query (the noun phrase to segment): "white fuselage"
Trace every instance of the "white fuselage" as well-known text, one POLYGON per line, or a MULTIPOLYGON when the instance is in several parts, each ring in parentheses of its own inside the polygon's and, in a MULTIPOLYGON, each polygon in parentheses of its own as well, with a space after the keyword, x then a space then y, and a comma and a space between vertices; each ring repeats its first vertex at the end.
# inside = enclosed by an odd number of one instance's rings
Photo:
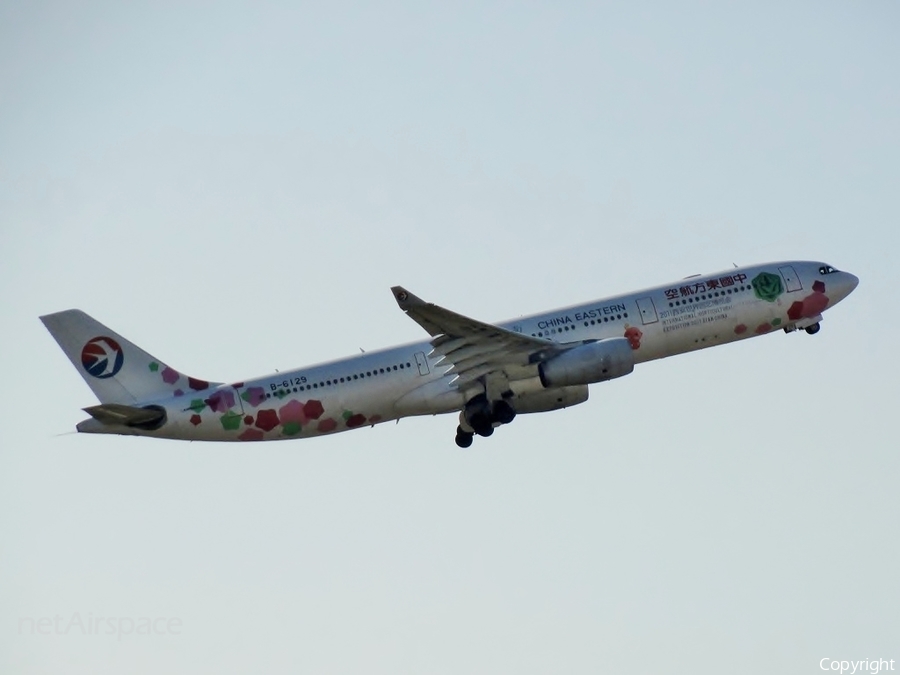
MULTIPOLYGON (((110 430, 89 419, 78 427, 82 432, 119 433, 194 440, 270 440, 300 438, 342 431, 412 415, 445 413, 461 410, 467 394, 455 388, 454 377, 426 340, 241 382, 182 394, 152 403, 166 409, 167 423, 157 430, 110 430)), ((857 278, 817 262, 791 261, 733 269, 710 275, 700 275, 633 293, 607 298, 496 324, 511 331, 562 344, 626 337, 631 344, 636 364, 785 329, 803 328, 818 323, 821 312, 839 302, 856 287, 857 278)), ((510 378, 534 383, 535 373, 525 368, 510 378)))

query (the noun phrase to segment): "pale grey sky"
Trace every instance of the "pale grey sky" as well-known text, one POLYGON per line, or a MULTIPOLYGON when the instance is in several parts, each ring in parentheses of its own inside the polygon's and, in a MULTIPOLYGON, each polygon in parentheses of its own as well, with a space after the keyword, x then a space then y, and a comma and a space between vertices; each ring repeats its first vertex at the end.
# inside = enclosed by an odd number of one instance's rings
POLYGON ((402 5, 6 3, 0 6, 0 235, 3 330, 0 451, 0 670, 4 673, 370 673, 819 672, 820 659, 900 658, 900 500, 894 418, 900 397, 895 342, 900 165, 900 10, 890 2, 727 5, 723 3, 402 5), (823 259, 862 278, 858 291, 828 314, 819 335, 774 335, 638 367, 632 376, 592 388, 590 402, 566 411, 523 417, 464 452, 453 445, 454 417, 413 419, 316 440, 240 446, 68 435, 93 397, 36 317, 78 306, 177 368, 226 382, 419 338, 425 334, 396 308, 388 287, 400 283, 425 298, 481 319, 498 320, 740 264, 787 258, 823 259), (172 618, 179 630, 160 635, 30 634, 28 620, 81 617, 172 618))

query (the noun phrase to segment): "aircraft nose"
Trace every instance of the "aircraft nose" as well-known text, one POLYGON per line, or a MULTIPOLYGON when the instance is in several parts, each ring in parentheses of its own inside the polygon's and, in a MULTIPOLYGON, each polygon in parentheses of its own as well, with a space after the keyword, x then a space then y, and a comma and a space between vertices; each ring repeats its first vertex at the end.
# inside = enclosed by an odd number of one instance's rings
POLYGON ((859 283, 859 278, 850 273, 844 272, 840 272, 836 279, 836 283, 833 290, 834 294, 833 301, 838 302, 851 294, 855 290, 859 283))

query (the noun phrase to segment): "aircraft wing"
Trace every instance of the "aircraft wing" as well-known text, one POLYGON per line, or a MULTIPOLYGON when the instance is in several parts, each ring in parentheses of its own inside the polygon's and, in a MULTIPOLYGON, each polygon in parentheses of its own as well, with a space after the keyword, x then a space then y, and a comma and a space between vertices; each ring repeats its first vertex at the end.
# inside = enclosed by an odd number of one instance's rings
POLYGON ((551 355, 562 351, 566 348, 554 342, 525 335, 467 317, 425 301, 399 286, 394 286, 392 291, 399 306, 432 336, 433 353, 437 353, 451 364, 451 369, 459 378, 455 383, 459 388, 483 376, 517 366, 524 366, 541 361, 551 355))

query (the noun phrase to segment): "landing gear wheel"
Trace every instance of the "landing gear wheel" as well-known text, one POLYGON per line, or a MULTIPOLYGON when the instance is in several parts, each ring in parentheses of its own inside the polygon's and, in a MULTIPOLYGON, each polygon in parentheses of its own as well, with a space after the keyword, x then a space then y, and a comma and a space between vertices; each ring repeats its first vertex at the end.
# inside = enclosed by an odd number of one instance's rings
POLYGON ((493 432, 493 422, 491 406, 484 393, 475 397, 468 402, 463 412, 463 416, 466 423, 477 435, 485 437, 490 436, 493 432))
POLYGON ((480 425, 473 427, 476 434, 482 437, 487 437, 491 436, 494 432, 493 426, 489 423, 484 425, 478 424, 480 425))
POLYGON ((821 327, 819 323, 815 323, 805 328, 806 333, 813 335, 819 332, 821 327))
POLYGON ((513 421, 516 415, 515 411, 509 403, 501 400, 494 403, 492 413, 493 420, 501 424, 508 424, 513 421))
POLYGON ((462 428, 458 426, 456 434, 455 441, 458 447, 463 448, 467 448, 471 446, 473 442, 473 437, 474 437, 472 433, 465 432, 462 428))

